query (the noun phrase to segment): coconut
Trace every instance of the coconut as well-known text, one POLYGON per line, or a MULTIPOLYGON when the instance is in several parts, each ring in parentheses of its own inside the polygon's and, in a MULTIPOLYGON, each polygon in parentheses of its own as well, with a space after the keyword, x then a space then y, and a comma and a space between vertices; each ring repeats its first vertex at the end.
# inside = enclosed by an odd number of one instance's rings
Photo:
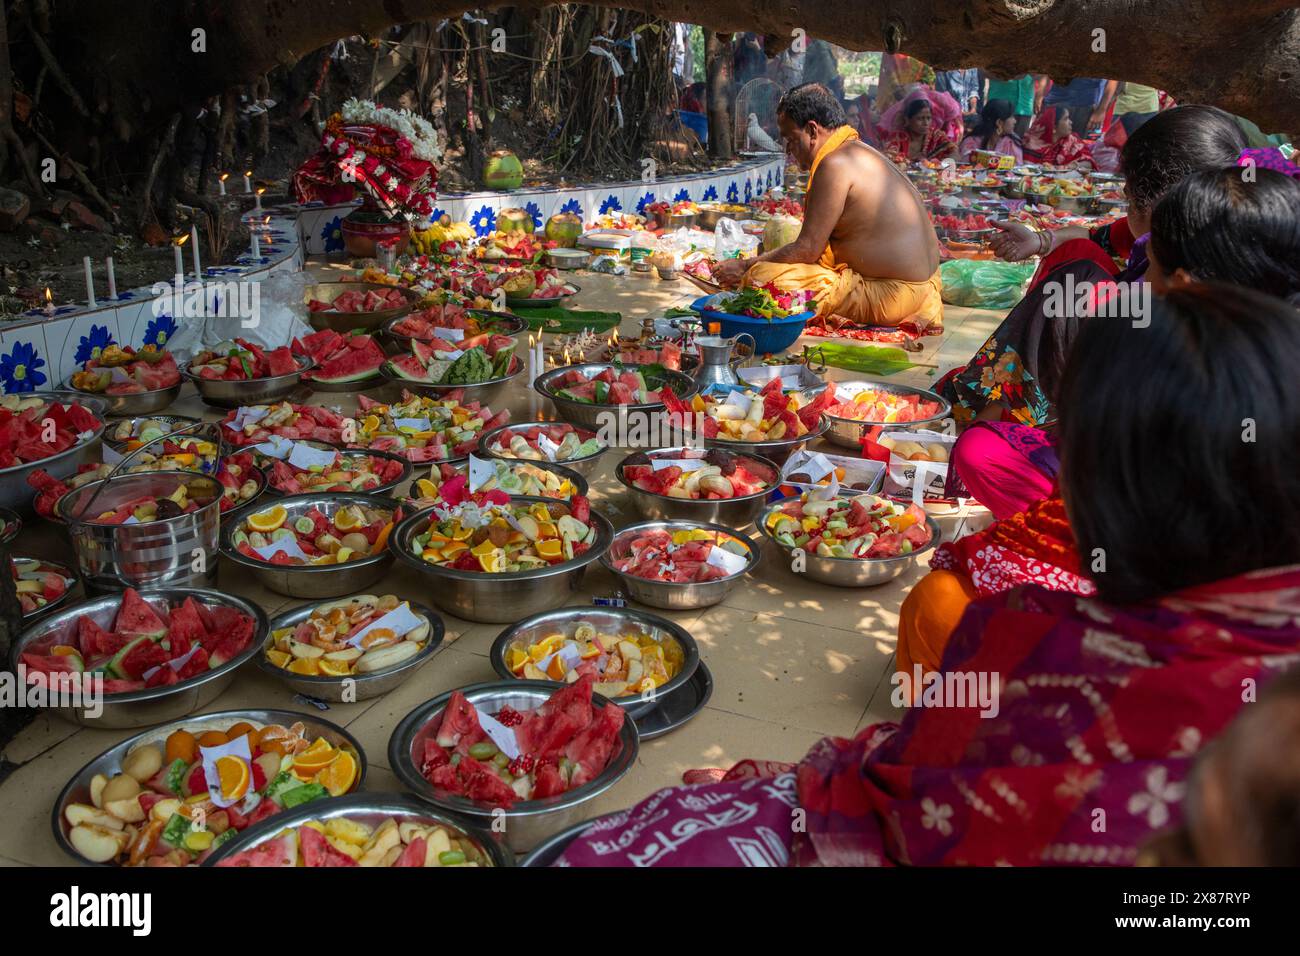
POLYGON ((502 286, 509 297, 516 298, 530 298, 536 290, 537 286, 535 275, 530 271, 521 271, 512 274, 506 279, 502 286))
POLYGON ((498 150, 490 154, 485 165, 483 179, 485 187, 496 190, 508 190, 520 188, 524 173, 522 164, 516 155, 508 150, 498 150))
POLYGON ((547 239, 556 242, 560 248, 574 248, 583 231, 583 224, 580 217, 572 213, 559 213, 548 218, 545 228, 545 235, 547 239))
POLYGON ((503 233, 517 233, 532 234, 535 230, 535 223, 531 213, 521 208, 506 208, 499 212, 497 218, 497 230, 503 233))
POLYGON ((777 214, 770 218, 765 226, 763 234, 763 252, 769 252, 793 242, 800 234, 802 227, 802 222, 798 218, 784 214, 777 214))

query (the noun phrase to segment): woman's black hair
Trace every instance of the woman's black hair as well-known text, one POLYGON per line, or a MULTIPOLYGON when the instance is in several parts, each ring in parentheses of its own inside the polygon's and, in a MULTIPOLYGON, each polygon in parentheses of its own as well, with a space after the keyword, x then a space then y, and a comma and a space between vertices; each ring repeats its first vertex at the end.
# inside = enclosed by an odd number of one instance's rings
POLYGON ((1300 181, 1268 168, 1248 169, 1235 166, 1192 174, 1167 192, 1152 212, 1150 248, 1162 269, 1169 272, 1182 268, 1199 280, 1214 280, 1233 283, 1286 299, 1300 296, 1300 181))
POLYGON ((904 118, 909 121, 916 116, 922 109, 932 110, 932 106, 928 98, 924 97, 917 97, 907 104, 904 108, 904 118))
POLYGON ((777 112, 784 115, 797 127, 801 128, 811 121, 825 128, 834 129, 844 125, 846 120, 844 110, 836 96, 820 83, 806 83, 792 88, 783 95, 777 105, 777 112))
POLYGON ((1234 165, 1247 142, 1244 132, 1232 115, 1216 107, 1201 105, 1190 105, 1173 108, 1159 113, 1135 130, 1123 146, 1121 162, 1132 204, 1143 210, 1150 210, 1169 189, 1194 172, 1234 165))
MULTIPOLYGON (((1008 99, 992 99, 987 102, 981 112, 979 121, 970 134, 978 137, 981 143, 985 143, 993 134, 998 123, 1014 116, 1014 106, 1008 99)), ((1009 135, 1019 141, 1012 131, 1009 135)))
POLYGON ((1300 312, 1283 301, 1249 289, 1206 282, 1177 290, 1153 303, 1144 321, 1096 317, 1086 323, 1072 347, 1060 389, 1061 483, 1082 566, 1107 602, 1127 605, 1250 571, 1300 563, 1300 391, 1295 386, 1295 369, 1300 367, 1300 312))

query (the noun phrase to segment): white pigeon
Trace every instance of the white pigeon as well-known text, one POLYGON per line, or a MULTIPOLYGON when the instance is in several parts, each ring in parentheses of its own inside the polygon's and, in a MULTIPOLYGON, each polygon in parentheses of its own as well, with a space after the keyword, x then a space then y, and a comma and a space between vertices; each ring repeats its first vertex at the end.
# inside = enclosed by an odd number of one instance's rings
POLYGON ((748 118, 748 123, 746 131, 747 144, 749 148, 764 151, 780 152, 781 148, 771 138, 761 126, 756 113, 750 112, 748 118))

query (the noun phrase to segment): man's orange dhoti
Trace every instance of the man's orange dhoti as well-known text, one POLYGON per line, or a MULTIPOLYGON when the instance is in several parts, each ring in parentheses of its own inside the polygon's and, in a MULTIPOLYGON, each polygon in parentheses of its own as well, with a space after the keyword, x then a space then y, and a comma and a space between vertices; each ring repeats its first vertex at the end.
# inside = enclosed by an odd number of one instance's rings
POLYGON ((872 326, 897 326, 909 320, 921 330, 942 324, 941 276, 938 270, 926 281, 912 282, 896 279, 863 277, 842 263, 829 265, 756 263, 744 275, 743 286, 756 287, 772 284, 783 291, 810 291, 819 318, 837 314, 857 324, 872 326))

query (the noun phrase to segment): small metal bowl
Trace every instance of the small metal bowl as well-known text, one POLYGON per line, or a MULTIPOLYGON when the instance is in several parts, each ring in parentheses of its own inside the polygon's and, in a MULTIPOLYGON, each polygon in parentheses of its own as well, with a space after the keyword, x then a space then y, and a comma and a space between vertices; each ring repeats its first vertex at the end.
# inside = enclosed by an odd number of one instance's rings
POLYGON ((681 458, 685 452, 699 450, 686 445, 643 452, 634 452, 615 465, 614 476, 628 491, 643 518, 651 520, 681 520, 719 524, 733 528, 743 528, 750 524, 762 509, 767 499, 780 483, 781 466, 772 461, 753 454, 736 453, 736 457, 743 459, 751 468, 764 469, 770 473, 770 478, 763 489, 752 494, 725 499, 690 499, 678 498, 647 491, 637 487, 625 476, 624 469, 636 455, 644 455, 649 458, 681 458))
POLYGON ((23 522, 18 513, 9 508, 0 507, 0 545, 9 545, 16 539, 23 529, 23 522))
MULTIPOLYGON (((596 540, 586 552, 562 563, 526 571, 495 573, 467 571, 431 564, 412 552, 410 541, 428 527, 433 508, 420 511, 403 520, 393 531, 389 545, 401 561, 430 578, 437 584, 430 597, 439 608, 462 619, 487 623, 506 623, 563 604, 579 585, 588 565, 599 559, 613 539, 613 528, 607 518, 593 510, 590 517, 597 529, 596 540)), ((511 496, 511 504, 556 503, 547 499, 530 496, 511 496)))
MULTIPOLYGON (((577 402, 557 395, 557 383, 564 374, 576 370, 591 378, 608 368, 618 371, 636 371, 642 368, 639 364, 616 366, 612 363, 580 363, 553 369, 538 376, 533 383, 534 390, 553 402, 561 418, 574 426, 596 432, 600 431, 603 425, 625 420, 629 428, 642 427, 633 423, 634 416, 642 420, 644 425, 649 426, 649 416, 663 413, 667 406, 662 402, 620 405, 577 402)), ((666 373, 668 382, 676 382, 678 386, 674 391, 680 399, 689 400, 698 390, 698 384, 685 373, 670 370, 666 373)))
POLYGON ((315 366, 315 361, 298 354, 295 358, 300 367, 294 372, 283 375, 241 380, 206 379, 190 371, 192 361, 183 365, 181 375, 193 382, 203 401, 209 405, 221 408, 234 409, 242 406, 269 405, 282 401, 289 397, 302 382, 302 373, 315 366))
MULTIPOLYGON (((311 439, 297 439, 294 443, 316 448, 337 451, 343 455, 344 459, 370 457, 398 462, 402 467, 402 472, 397 479, 355 493, 371 495, 387 495, 412 477, 415 467, 405 456, 387 451, 353 448, 311 439)), ((275 459, 263 458, 264 464, 262 468, 266 475, 266 497, 271 498, 284 497, 290 493, 279 490, 270 484, 270 471, 275 459)), ((258 453, 253 451, 255 461, 259 458, 258 453)), ((244 450, 252 450, 253 446, 247 446, 244 450)))
MULTIPOLYGON (((490 334, 515 336, 527 330, 528 322, 510 313, 469 309, 467 314, 492 322, 497 329, 490 334)), ((399 352, 410 352, 412 341, 431 341, 397 331, 395 326, 408 316, 400 315, 384 323, 382 330, 383 336, 398 347, 399 352)))
POLYGON ((370 312, 309 311, 306 317, 310 325, 317 330, 329 329, 342 333, 358 329, 371 332, 388 322, 407 314, 421 301, 422 294, 411 289, 379 283, 361 282, 322 282, 306 286, 303 290, 302 302, 304 306, 311 300, 332 303, 338 296, 350 291, 366 292, 396 290, 408 301, 405 306, 370 312))
POLYGON ((459 842, 472 844, 480 866, 511 867, 515 865, 514 854, 508 850, 487 829, 480 829, 453 815, 441 812, 406 794, 361 792, 327 800, 314 801, 280 813, 249 828, 204 860, 202 866, 223 866, 223 861, 276 837, 287 828, 293 828, 312 821, 324 822, 337 818, 348 818, 375 828, 390 818, 401 824, 408 822, 424 825, 440 825, 453 833, 459 842))
MULTIPOLYGON (((203 604, 232 607, 254 619, 254 631, 249 646, 228 662, 194 677, 169 686, 102 695, 103 714, 96 718, 86 717, 84 708, 66 704, 50 708, 71 723, 98 729, 138 728, 178 719, 204 707, 219 695, 232 681, 238 668, 262 649, 268 624, 266 616, 256 604, 236 596, 201 588, 151 588, 140 595, 154 607, 170 608, 190 597, 203 604)), ((106 629, 111 628, 122 600, 120 595, 114 594, 93 599, 44 617, 23 632, 12 645, 10 653, 10 670, 16 672, 22 651, 33 642, 52 634, 60 638, 62 643, 75 643, 77 622, 84 614, 106 629)))
POLYGON ((159 415, 143 414, 114 422, 112 428, 107 430, 104 435, 104 444, 121 453, 125 453, 131 442, 139 440, 138 436, 125 440, 120 440, 115 437, 116 430, 124 425, 128 425, 134 437, 144 421, 156 421, 168 426, 170 431, 184 430, 188 435, 196 428, 204 424, 201 419, 187 416, 159 415))
POLYGON ((705 446, 722 448, 737 454, 761 457, 778 465, 782 464, 796 451, 828 432, 831 425, 824 414, 819 420, 818 426, 803 436, 765 441, 736 441, 719 438, 704 438, 705 446))
POLYGON ((430 624, 424 647, 412 658, 386 670, 370 673, 361 673, 343 677, 299 675, 270 663, 265 652, 274 644, 274 631, 294 627, 308 619, 318 606, 331 601, 301 606, 277 616, 270 621, 257 663, 260 669, 282 682, 294 693, 334 702, 343 702, 346 690, 349 702, 377 697, 399 686, 440 647, 446 634, 442 618, 426 605, 407 600, 414 614, 425 619, 430 624))
MULTIPOLYGON (((635 763, 640 745, 635 720, 624 719, 618 741, 605 768, 591 782, 549 798, 516 802, 511 808, 491 808, 472 800, 435 789, 421 773, 425 740, 434 733, 433 720, 440 717, 452 694, 447 692, 415 708, 396 726, 387 748, 390 766, 400 781, 421 799, 484 827, 504 817, 506 843, 515 852, 525 852, 547 837, 583 817, 583 807, 615 784, 635 763)), ((538 708, 556 691, 556 685, 549 682, 515 680, 471 685, 460 691, 471 704, 495 715, 505 705, 521 711, 538 708)), ((593 707, 618 706, 597 694, 592 697, 593 707)))
MULTIPOLYGON (((493 460, 503 461, 513 466, 531 466, 556 474, 559 478, 567 480, 574 486, 574 496, 588 496, 590 488, 587 479, 577 472, 557 463, 515 459, 502 459, 493 457, 493 460)), ((418 510, 432 506, 433 499, 420 499, 409 496, 403 500, 403 506, 418 510)), ((468 474, 467 460, 458 463, 453 466, 459 474, 468 474)), ((568 501, 572 498, 548 498, 547 500, 568 501)), ((415 493, 415 485, 411 489, 411 496, 415 493)))
POLYGON ((114 395, 87 391, 73 387, 70 380, 63 386, 67 390, 86 397, 97 399, 106 403, 106 414, 115 417, 125 417, 146 416, 152 413, 161 411, 171 406, 178 396, 184 383, 183 378, 172 386, 137 393, 114 395))
MULTIPOLYGON (((477 451, 480 456, 511 461, 529 461, 536 464, 545 465, 549 462, 515 458, 503 451, 495 451, 490 448, 498 434, 508 429, 516 432, 535 427, 545 427, 560 424, 554 421, 531 421, 506 425, 485 432, 480 436, 477 451)), ((554 462, 585 477, 590 477, 601 457, 609 450, 608 446, 602 446, 597 452, 578 458, 554 462)))
POLYGON ((601 564, 620 580, 622 588, 640 603, 661 609, 683 610, 707 607, 719 603, 748 574, 756 568, 761 558, 759 549, 750 537, 722 525, 688 520, 645 521, 621 529, 600 558, 601 564), (659 530, 671 532, 682 530, 705 530, 724 534, 741 542, 749 550, 749 561, 743 570, 724 578, 706 582, 677 583, 646 579, 616 569, 613 561, 626 555, 633 540, 642 534, 659 530))
POLYGON ((585 267, 589 262, 591 257, 589 253, 583 250, 558 248, 547 251, 546 262, 550 267, 562 270, 573 270, 585 267))
POLYGON ((75 570, 61 563, 29 555, 11 554, 10 558, 12 562, 26 561, 35 562, 49 569, 49 573, 57 573, 64 579, 66 587, 63 595, 51 602, 30 612, 23 613, 22 618, 25 626, 55 611, 67 603, 78 584, 78 577, 75 570))
POLYGON ((660 644, 676 643, 684 654, 680 672, 652 692, 627 694, 610 699, 624 709, 629 717, 634 719, 654 709, 660 699, 682 687, 695 673, 700 661, 698 644, 686 629, 669 620, 647 612, 629 608, 608 608, 579 606, 562 608, 534 615, 504 629, 491 646, 489 656, 493 668, 502 679, 509 681, 524 680, 511 673, 504 656, 512 643, 519 640, 526 644, 547 634, 562 631, 570 635, 577 625, 585 623, 616 634, 622 634, 634 628, 652 637, 660 644))
POLYGON ((877 391, 903 395, 914 395, 923 400, 939 403, 940 411, 929 418, 906 422, 893 423, 871 422, 837 416, 823 411, 823 419, 830 424, 825 436, 827 441, 842 447, 860 450, 863 438, 870 429, 886 426, 893 430, 914 430, 935 424, 948 417, 952 411, 950 403, 936 393, 928 390, 892 383, 868 380, 852 380, 835 383, 837 400, 841 400, 841 394, 851 396, 868 387, 877 391))
MULTIPOLYGON (((337 748, 349 750, 356 759, 358 771, 354 789, 360 789, 366 776, 367 760, 359 742, 343 728, 321 718, 295 711, 260 709, 222 711, 183 718, 144 731, 112 746, 84 765, 65 785, 53 804, 51 821, 54 837, 61 849, 81 865, 111 867, 110 863, 99 864, 88 861, 75 850, 69 839, 70 826, 65 817, 66 808, 73 803, 91 804, 90 787, 93 778, 100 774, 110 778, 120 771, 123 761, 131 751, 145 744, 164 745, 168 736, 177 730, 200 731, 224 731, 243 721, 260 725, 279 724, 287 727, 302 721, 311 740, 321 736, 337 748)), ((303 805, 303 809, 313 807, 319 812, 345 796, 316 801, 303 805)), ((284 820, 291 811, 284 811, 265 821, 271 825, 284 820)))
MULTIPOLYGON (((252 559, 239 552, 233 545, 233 535, 246 518, 245 513, 238 522, 228 522, 221 528, 220 551, 226 559, 251 571, 254 579, 276 593, 298 598, 321 598, 340 597, 362 591, 383 577, 393 558, 392 539, 381 553, 341 564, 314 566, 288 566, 252 559)), ((345 505, 356 505, 393 514, 400 507, 392 499, 373 494, 324 493, 287 496, 274 502, 287 510, 286 525, 314 507, 330 517, 345 505)))
POLYGON ((16 509, 29 507, 32 500, 32 488, 26 479, 37 470, 44 470, 53 477, 63 479, 77 473, 82 464, 99 460, 99 452, 106 425, 104 421, 107 411, 107 404, 100 398, 65 390, 38 391, 15 396, 20 399, 39 399, 45 402, 58 401, 63 404, 79 404, 96 416, 100 422, 88 439, 78 441, 73 446, 48 457, 0 469, 0 506, 16 509))
MULTIPOLYGON (((890 558, 846 558, 824 557, 804 552, 804 570, 801 574, 814 581, 838 587, 868 587, 883 584, 897 577, 916 563, 917 559, 933 550, 940 543, 941 531, 934 517, 927 516, 926 523, 931 535, 930 540, 926 546, 911 553, 890 558)), ((756 523, 760 533, 782 552, 789 567, 795 550, 781 545, 766 528, 766 517, 780 508, 779 502, 764 513, 756 523)))
POLYGON ((424 383, 411 380, 394 374, 387 363, 380 368, 379 374, 383 383, 404 389, 414 394, 441 397, 455 391, 463 391, 463 401, 477 401, 484 405, 489 405, 504 388, 510 382, 524 372, 526 363, 517 355, 513 355, 510 370, 506 375, 481 382, 455 385, 424 383))
POLYGON ((577 286, 572 283, 565 283, 572 286, 575 291, 544 298, 531 297, 527 298, 516 297, 507 295, 506 302, 508 309, 537 309, 563 305, 569 300, 581 293, 581 287, 577 286))

